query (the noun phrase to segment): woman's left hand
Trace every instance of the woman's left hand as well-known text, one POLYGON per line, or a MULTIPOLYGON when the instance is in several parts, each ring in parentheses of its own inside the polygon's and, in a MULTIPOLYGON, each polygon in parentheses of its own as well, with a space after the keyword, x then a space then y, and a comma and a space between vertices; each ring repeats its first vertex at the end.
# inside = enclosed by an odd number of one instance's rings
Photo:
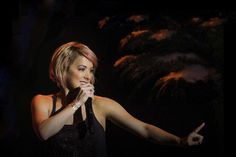
POLYGON ((203 136, 198 133, 203 127, 204 127, 205 123, 203 123, 195 129, 194 130, 193 132, 192 132, 186 137, 182 139, 181 140, 180 144, 182 145, 180 146, 187 146, 200 145, 202 142, 204 138, 203 136))

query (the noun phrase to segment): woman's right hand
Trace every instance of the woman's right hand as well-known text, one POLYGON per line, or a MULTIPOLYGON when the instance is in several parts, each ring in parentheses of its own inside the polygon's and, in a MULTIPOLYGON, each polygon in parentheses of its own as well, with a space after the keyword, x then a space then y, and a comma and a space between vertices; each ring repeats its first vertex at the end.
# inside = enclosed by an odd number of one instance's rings
POLYGON ((86 84, 84 84, 80 85, 81 90, 80 91, 76 99, 76 101, 78 101, 84 104, 90 96, 93 100, 94 96, 94 86, 92 84, 88 83, 86 84))

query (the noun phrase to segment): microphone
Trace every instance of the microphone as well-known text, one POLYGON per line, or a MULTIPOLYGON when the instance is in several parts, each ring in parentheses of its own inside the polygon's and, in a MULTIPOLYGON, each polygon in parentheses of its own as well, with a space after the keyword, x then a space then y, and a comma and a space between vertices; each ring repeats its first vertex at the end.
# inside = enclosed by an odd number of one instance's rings
POLYGON ((87 122, 86 120, 87 124, 87 128, 92 135, 94 133, 93 122, 93 117, 94 115, 92 107, 92 99, 90 96, 85 103, 86 110, 87 122))
MULTIPOLYGON (((93 117, 94 115, 92 107, 92 99, 90 96, 86 101, 85 103, 86 113, 87 118, 86 123, 87 128, 92 135, 94 133, 93 122, 93 117)), ((81 88, 80 87, 76 87, 78 88, 75 88, 69 91, 69 92, 66 98, 66 104, 69 104, 70 103, 80 95, 81 88)))

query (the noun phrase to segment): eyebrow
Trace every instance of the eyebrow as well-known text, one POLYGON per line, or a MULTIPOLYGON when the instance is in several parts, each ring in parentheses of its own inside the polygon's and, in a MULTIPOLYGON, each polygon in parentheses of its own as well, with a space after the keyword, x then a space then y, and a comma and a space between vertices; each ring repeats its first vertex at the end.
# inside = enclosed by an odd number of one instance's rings
MULTIPOLYGON (((78 65, 78 67, 83 66, 81 67, 87 68, 87 66, 85 65, 78 65)), ((92 69, 94 69, 94 67, 89 68, 92 69)))
POLYGON ((80 67, 81 66, 87 68, 87 66, 83 65, 77 65, 80 67))

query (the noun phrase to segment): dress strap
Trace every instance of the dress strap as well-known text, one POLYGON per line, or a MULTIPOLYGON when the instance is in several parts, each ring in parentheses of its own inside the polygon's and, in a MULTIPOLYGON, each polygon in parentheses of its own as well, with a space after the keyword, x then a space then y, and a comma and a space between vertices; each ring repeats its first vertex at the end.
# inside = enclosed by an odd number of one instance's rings
POLYGON ((51 115, 50 113, 50 115, 51 117, 54 113, 55 115, 56 109, 56 99, 57 99, 56 95, 53 95, 52 98, 53 103, 51 115))

